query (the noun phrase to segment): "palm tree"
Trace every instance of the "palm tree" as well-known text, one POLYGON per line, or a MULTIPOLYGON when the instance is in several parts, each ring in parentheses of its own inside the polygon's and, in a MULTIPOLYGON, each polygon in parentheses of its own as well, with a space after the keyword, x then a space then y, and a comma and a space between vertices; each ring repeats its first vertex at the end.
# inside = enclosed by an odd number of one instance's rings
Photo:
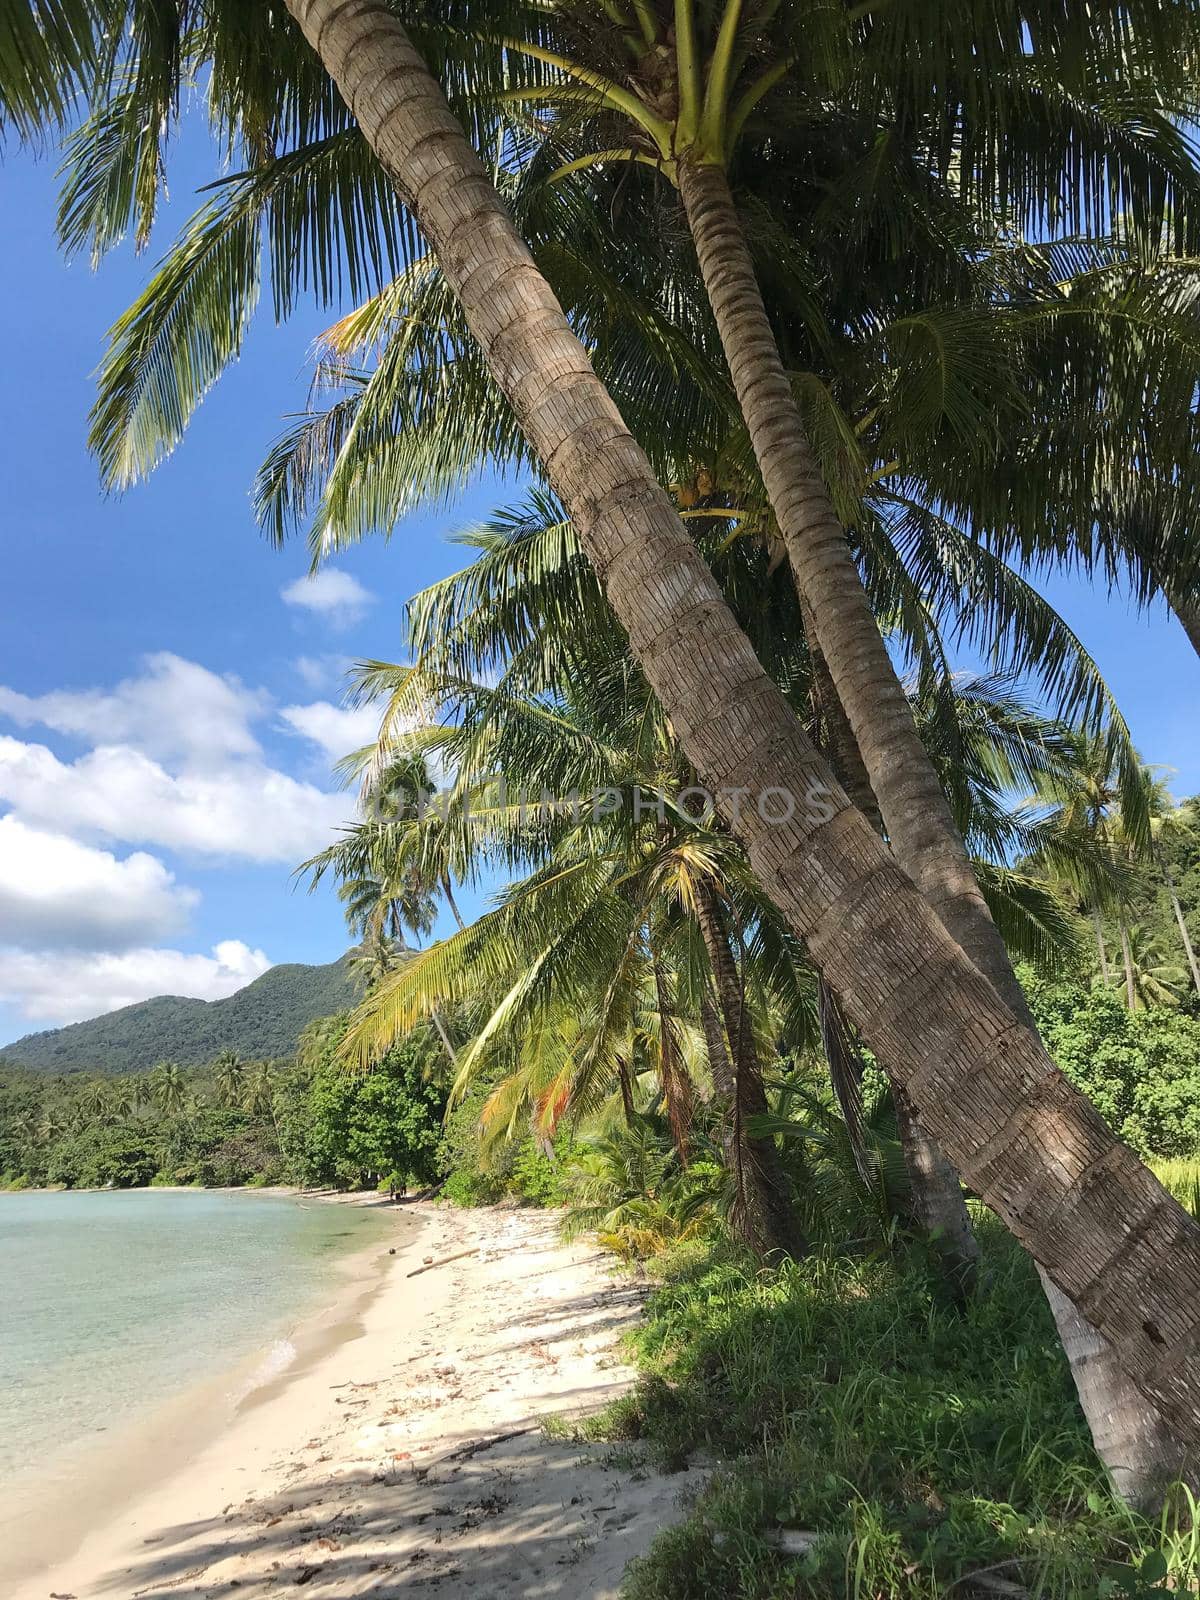
POLYGON ((1152 807, 1151 826, 1152 850, 1156 864, 1164 881, 1185 954, 1194 989, 1200 996, 1200 969, 1178 893, 1174 870, 1163 848, 1167 844, 1186 827, 1180 808, 1171 805, 1164 784, 1160 780, 1155 787, 1156 802, 1152 807))
POLYGON ((218 1103, 227 1108, 239 1107, 243 1104, 245 1092, 245 1070, 241 1059, 233 1049, 225 1049, 216 1057, 213 1066, 218 1103))
POLYGON ((161 1062, 153 1068, 147 1081, 147 1089, 153 1103, 164 1117, 174 1117, 184 1113, 188 1101, 187 1086, 179 1066, 172 1062, 161 1062))
MULTIPOLYGON (((1016 981, 951 827, 939 826, 946 812, 942 793, 924 794, 929 785, 913 783, 914 804, 901 793, 894 817, 889 817, 879 793, 880 785, 895 793, 885 774, 872 771, 872 754, 880 750, 866 739, 867 720, 854 729, 895 847, 897 822, 902 839, 912 835, 912 853, 898 847, 900 863, 926 877, 936 896, 929 908, 917 898, 901 912, 887 857, 881 846, 860 847, 874 863, 865 875, 859 867, 844 876, 849 860, 839 849, 841 871, 825 882, 839 886, 832 898, 820 891, 813 869, 825 872, 834 862, 820 859, 839 805, 833 802, 833 817, 824 816, 824 797, 838 793, 828 771, 801 738, 782 698, 774 699, 766 680, 730 620, 710 577, 688 542, 668 534, 663 499, 650 492, 650 471, 594 377, 554 298, 516 237, 497 200, 494 205, 480 187, 486 181, 469 146, 456 135, 446 117, 441 96, 400 27, 370 9, 355 11, 337 0, 292 0, 290 8, 334 78, 367 137, 427 235, 501 386, 505 390, 605 583, 615 610, 628 627, 640 660, 699 772, 718 785, 734 782, 748 792, 761 793, 769 776, 787 793, 819 797, 821 808, 808 807, 808 826, 794 853, 780 837, 770 838, 753 826, 742 829, 757 871, 776 891, 797 932, 805 936, 825 974, 867 1040, 903 1083, 913 1070, 908 1064, 915 1039, 898 1021, 889 983, 880 988, 867 963, 851 960, 839 971, 847 950, 845 935, 830 928, 824 917, 856 878, 860 881, 852 903, 865 906, 864 890, 874 903, 874 915, 897 928, 909 909, 921 916, 921 936, 914 942, 894 936, 894 955, 902 944, 909 946, 896 971, 902 986, 910 984, 926 966, 925 949, 931 954, 939 939, 927 911, 943 913, 946 932, 943 958, 952 963, 960 958, 952 937, 957 933, 966 941, 967 971, 971 969, 970 956, 980 959, 985 978, 999 978, 1003 994, 996 990, 997 1022, 975 1034, 976 1044, 968 1053, 989 1089, 1000 1087, 991 1080, 1008 1077, 1007 1063, 996 1073, 1012 1039, 1024 1037, 1017 1054, 1030 1053, 1030 1062, 1047 1062, 1016 981), (703 663, 702 679, 709 681, 710 663, 731 690, 714 720, 711 705, 697 706, 686 679, 696 671, 694 663, 703 663), (775 757, 765 771, 754 760, 745 737, 751 703, 756 749, 771 749, 775 757), (863 1001, 872 990, 883 997, 888 1024, 863 1001), (468 191, 473 197, 469 225, 457 208, 468 191), (1005 1052, 990 1062, 991 1045, 1005 1038, 1005 1052), (438 158, 418 163, 412 158, 417 150, 431 157, 435 146, 438 158), (498 301, 491 292, 503 278, 505 293, 498 301), (792 750, 794 766, 778 758, 784 749, 792 750), (602 462, 606 454, 612 462, 609 476, 602 462), (384 76, 378 75, 381 61, 389 63, 384 76), (688 660, 686 671, 679 671, 682 658, 688 660), (922 825, 928 815, 931 829, 922 825), (864 878, 873 879, 868 891, 864 878)), ((977 1147, 978 1128, 965 1138, 957 1122, 962 1103, 951 1105, 966 1086, 951 1086, 928 1061, 928 1052, 918 1047, 915 1080, 928 1086, 914 1096, 931 1127, 971 1178, 970 1161, 977 1147), (928 1092, 940 1077, 947 1094, 940 1100, 928 1092)), ((1086 1286, 1071 1277, 1047 1239, 1038 1238, 1033 1252, 1077 1301, 1086 1286)), ((1115 1344, 1130 1378, 1144 1378, 1122 1344, 1130 1336, 1105 1309, 1101 1333, 1115 1344)), ((1028 1099, 1024 1089, 1004 1107, 1003 1094, 991 1094, 989 1112, 1009 1120, 1028 1099)), ((829 631, 835 648, 875 627, 864 601, 865 628, 829 631)), ((936 972, 936 989, 947 1000, 965 978, 945 970, 936 972)), ((991 1007, 986 988, 973 994, 970 1009, 972 1030, 991 1007)), ((902 742, 911 762, 902 763, 901 771, 924 770, 924 754, 905 736, 902 742)), ((863 828, 869 829, 859 814, 850 831, 858 835, 849 856, 858 858, 863 828)), ((769 494, 772 490, 771 456, 759 454, 769 494)), ((1124 1478, 1132 1495, 1148 1489, 1132 1472, 1124 1478)), ((819 520, 831 549, 841 528, 829 529, 819 520)), ((847 668, 846 683, 854 670, 852 655, 835 657, 847 668)), ((836 598, 800 583, 818 601, 836 598)), ((1002 1203, 999 1208, 1010 1222, 1017 1222, 1017 1213, 1002 1203)), ((849 697, 831 664, 843 706, 849 697)), ((799 505, 804 507, 807 478, 801 473, 799 505)), ((879 676, 868 671, 865 686, 878 688, 879 676)), ((774 343, 769 341, 765 361, 769 372, 774 343)), ((1045 1076, 1045 1064, 1034 1069, 1034 1081, 1045 1076)), ((776 491, 772 496, 778 513, 784 497, 776 491)), ((883 951, 871 940, 872 953, 884 960, 883 951)), ((1055 1296, 1053 1302, 1065 1322, 1064 1307, 1055 1296)), ((817 635, 828 660, 826 637, 817 635)), ((784 401, 771 385, 776 403, 784 401)), ((1085 1146, 1097 1135, 1083 1135, 1085 1146)), ((753 398, 748 387, 742 403, 753 398)), ((1139 1420, 1128 1410, 1129 1424, 1139 1420)), ((790 486, 790 473, 779 489, 790 486)), ((852 727, 856 718, 847 706, 852 727)))
POLYGON ((1121 958, 1125 979, 1126 1006, 1132 1011, 1155 1005, 1178 1005, 1180 997, 1180 991, 1188 976, 1179 966, 1167 961, 1154 936, 1141 924, 1127 924, 1122 920, 1119 926, 1121 958))
POLYGON ((271 1061, 261 1060, 253 1063, 245 1073, 243 1107, 250 1116, 261 1118, 269 1118, 278 1131, 275 1103, 276 1073, 271 1061))
POLYGON ((1200 1236, 1131 1155, 1116 1148, 1091 1109, 1064 1084, 1017 1010, 988 984, 842 794, 733 620, 718 589, 601 384, 407 34, 384 6, 359 0, 291 0, 289 7, 432 246, 495 376, 571 517, 694 767, 716 791, 757 796, 769 788, 793 796, 798 812, 782 824, 742 810, 739 825, 757 872, 814 956, 864 1038, 912 1092, 931 1130, 968 1177, 1073 1297, 1086 1299, 1126 1368, 1190 1432, 1200 1429, 1199 1355, 1193 1348, 1200 1270, 1200 1236), (1163 1280, 1156 1245, 1164 1228, 1175 1231, 1171 1285, 1163 1280), (1102 1155, 1115 1187, 1101 1196, 1084 1181, 1102 1155))

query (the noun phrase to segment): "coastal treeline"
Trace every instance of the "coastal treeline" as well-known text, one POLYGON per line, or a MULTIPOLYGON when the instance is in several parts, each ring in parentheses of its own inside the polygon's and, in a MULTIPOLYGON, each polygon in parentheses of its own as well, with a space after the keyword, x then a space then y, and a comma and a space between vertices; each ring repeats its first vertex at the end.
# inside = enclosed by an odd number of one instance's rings
MULTIPOLYGON (((0 97, 16 133, 41 139, 68 126, 59 232, 69 252, 149 239, 193 83, 225 163, 109 338, 90 435, 107 485, 128 487, 174 449, 266 299, 282 321, 308 297, 329 312, 309 408, 276 438, 254 488, 263 528, 327 555, 494 469, 521 496, 467 536, 468 566, 412 599, 396 661, 362 664, 350 693, 380 706, 380 739, 348 763, 361 781, 362 818, 306 867, 337 884, 363 948, 364 1001, 332 1030, 301 1101, 353 1099, 345 1118, 408 1132, 417 1068, 390 1102, 386 1062, 422 1038, 422 1089, 445 1097, 441 1175, 461 1200, 557 1193, 578 1227, 667 1275, 646 1327, 647 1381, 627 1419, 631 1432, 742 1459, 629 1583, 636 1596, 1018 1592, 1073 1595, 1193 1586, 1200 1405, 1200 1234, 1181 1169, 1163 1186, 1139 1159, 1195 1155, 1196 811, 1144 765, 1100 669, 1049 599, 1048 575, 1093 583, 1178 622, 1200 652, 1197 456, 1200 14, 1191 2, 847 6, 719 0, 457 0, 392 8, 385 0, 217 1, 167 12, 120 0, 6 6, 0 97), (453 891, 467 883, 493 899, 462 925, 453 891)), ((390 1162, 381 1135, 330 1158, 361 1180, 390 1162)))
POLYGON ((295 1060, 245 1061, 228 1051, 204 1068, 186 1069, 167 1061, 142 1074, 73 1074, 57 1077, 0 1066, 0 1185, 8 1187, 127 1188, 164 1184, 208 1187, 286 1185, 343 1189, 425 1187, 438 1176, 446 1090, 440 1074, 429 1072, 432 1029, 418 1029, 386 1054, 369 1077, 349 1075, 333 1058, 345 1016, 311 1023, 295 1060))

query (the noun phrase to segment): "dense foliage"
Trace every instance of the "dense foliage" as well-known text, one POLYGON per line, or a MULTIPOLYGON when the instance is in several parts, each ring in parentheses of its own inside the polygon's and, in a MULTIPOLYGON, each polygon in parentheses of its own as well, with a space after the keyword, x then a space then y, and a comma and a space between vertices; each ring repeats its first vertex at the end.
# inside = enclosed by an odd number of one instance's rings
POLYGON ((385 1055, 370 1074, 349 1073, 332 1057, 346 1020, 342 1015, 309 1027, 297 1060, 242 1062, 230 1052, 199 1070, 161 1062, 150 1074, 115 1078, 78 1074, 54 1078, 20 1069, 0 1071, 0 1180, 15 1186, 126 1187, 165 1183, 229 1186, 279 1183, 338 1188, 426 1186, 436 1178, 445 1098, 440 1044, 431 1029, 418 1029, 385 1055))
POLYGON ((327 965, 283 964, 275 966, 230 997, 212 1002, 176 996, 159 996, 83 1022, 29 1035, 0 1050, 4 1062, 53 1073, 78 1072, 124 1073, 148 1070, 157 1062, 170 1059, 184 1066, 201 1066, 226 1049, 250 1058, 279 1058, 292 1055, 305 1025, 351 1005, 357 997, 348 956, 327 965))
POLYGON ((1144 1156, 1191 1157, 1200 1152, 1200 1015, 1169 1005, 1129 1011, 1118 988, 1030 979, 1026 987, 1044 1042, 1061 1068, 1092 1099, 1116 1133, 1144 1156))

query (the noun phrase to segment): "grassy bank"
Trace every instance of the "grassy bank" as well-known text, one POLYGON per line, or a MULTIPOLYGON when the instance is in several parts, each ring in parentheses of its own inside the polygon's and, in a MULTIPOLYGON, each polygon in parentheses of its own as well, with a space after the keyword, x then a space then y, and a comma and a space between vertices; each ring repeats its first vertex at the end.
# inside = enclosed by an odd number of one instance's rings
POLYGON ((1193 1586, 1200 1571, 1189 1497, 1176 1494, 1156 1523, 1134 1516, 1114 1500, 1093 1454, 1049 1316, 1028 1259, 997 1226, 984 1221, 987 1287, 963 1314, 938 1301, 920 1264, 818 1257, 776 1270, 758 1270, 720 1248, 691 1246, 657 1262, 659 1283, 636 1339, 643 1378, 637 1390, 588 1427, 597 1437, 646 1439, 668 1467, 705 1462, 714 1468, 688 1520, 665 1533, 626 1577, 627 1600, 706 1600, 715 1595, 777 1600, 789 1597, 886 1597, 891 1600, 1021 1592, 1086 1600, 1193 1586), (784 1530, 817 1535, 808 1551, 791 1555, 777 1548, 784 1530))

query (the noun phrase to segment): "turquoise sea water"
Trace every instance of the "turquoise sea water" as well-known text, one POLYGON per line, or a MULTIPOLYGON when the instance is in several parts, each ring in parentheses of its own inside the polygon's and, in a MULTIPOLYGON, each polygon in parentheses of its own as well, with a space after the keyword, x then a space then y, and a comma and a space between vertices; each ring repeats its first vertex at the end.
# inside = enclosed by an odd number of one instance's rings
POLYGON ((265 1195, 150 1191, 0 1195, 0 1481, 8 1481, 117 1430, 194 1384, 250 1361, 263 1378, 286 1367, 292 1353, 288 1333, 303 1316, 336 1293, 337 1259, 382 1237, 380 1220, 374 1212, 265 1195))

